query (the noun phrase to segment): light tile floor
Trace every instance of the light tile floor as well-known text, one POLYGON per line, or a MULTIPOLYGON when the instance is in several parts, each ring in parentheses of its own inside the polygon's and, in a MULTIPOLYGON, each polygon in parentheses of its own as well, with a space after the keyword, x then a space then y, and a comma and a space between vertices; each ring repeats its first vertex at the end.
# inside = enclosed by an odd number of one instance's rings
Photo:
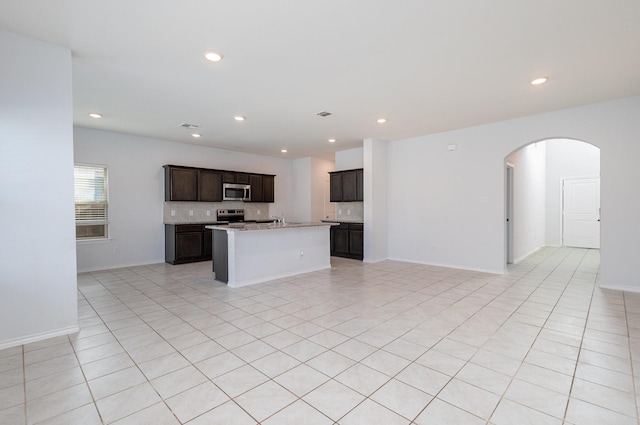
POLYGON ((512 268, 504 276, 391 261, 372 264, 332 258, 333 269, 233 290, 211 280, 210 262, 175 266, 161 264, 79 274, 79 334, 56 338, 0 351, 0 424, 225 424, 319 424, 417 424, 568 425, 637 424, 640 381, 640 294, 598 289, 599 251, 583 249, 545 248, 512 268))

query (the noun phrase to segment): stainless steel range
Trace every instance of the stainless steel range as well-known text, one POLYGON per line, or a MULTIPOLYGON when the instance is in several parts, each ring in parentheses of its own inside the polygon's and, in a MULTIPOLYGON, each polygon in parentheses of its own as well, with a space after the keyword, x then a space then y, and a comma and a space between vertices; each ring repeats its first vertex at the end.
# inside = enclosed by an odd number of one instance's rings
POLYGON ((244 209, 216 209, 216 215, 217 221, 238 222, 244 221, 244 209))

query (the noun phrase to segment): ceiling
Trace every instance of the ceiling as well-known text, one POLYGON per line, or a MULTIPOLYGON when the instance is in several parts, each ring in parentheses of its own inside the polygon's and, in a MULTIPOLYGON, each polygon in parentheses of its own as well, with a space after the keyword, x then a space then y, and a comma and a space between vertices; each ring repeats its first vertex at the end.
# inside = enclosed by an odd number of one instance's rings
POLYGON ((479 0, 326 0, 315 2, 296 0, 125 0, 0 0, 0 28, 70 48, 73 56, 74 125, 239 151, 290 158, 313 156, 332 157, 333 152, 359 146, 365 138, 393 140, 434 133, 612 99, 640 94, 640 0, 539 0, 533 1, 479 0), (225 59, 213 64, 202 57, 205 50, 219 51, 225 59), (549 81, 539 87, 528 82, 538 76, 549 76, 549 81), (183 122, 200 126, 196 131, 180 127, 183 122), (100 120, 88 117, 89 112, 104 114, 100 120), (247 117, 242 123, 234 120, 235 114, 247 117), (318 117, 320 111, 332 112, 330 117, 318 117), (202 134, 198 140, 190 136, 194 131, 202 134), (384 125, 376 122, 381 116, 388 120, 384 125))

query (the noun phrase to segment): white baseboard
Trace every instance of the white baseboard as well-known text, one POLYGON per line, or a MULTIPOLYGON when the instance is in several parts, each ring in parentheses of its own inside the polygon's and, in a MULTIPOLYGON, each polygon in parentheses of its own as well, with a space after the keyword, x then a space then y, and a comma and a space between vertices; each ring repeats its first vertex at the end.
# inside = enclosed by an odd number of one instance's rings
POLYGON ((80 329, 78 325, 68 327, 36 334, 33 334, 25 337, 21 337, 3 341, 0 341, 0 350, 43 340, 63 335, 66 335, 79 332, 80 329))
POLYGON ((640 293, 640 288, 636 287, 627 286, 621 285, 615 285, 603 284, 601 281, 598 286, 598 288, 611 290, 622 291, 632 293, 640 293))

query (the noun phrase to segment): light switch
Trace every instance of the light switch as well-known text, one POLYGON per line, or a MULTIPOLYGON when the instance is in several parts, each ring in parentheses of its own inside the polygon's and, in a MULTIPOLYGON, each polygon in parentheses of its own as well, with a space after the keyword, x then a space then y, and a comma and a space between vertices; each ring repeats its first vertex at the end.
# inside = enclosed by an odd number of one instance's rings
POLYGON ((488 197, 486 196, 481 196, 480 198, 480 202, 483 203, 488 203, 488 197))

